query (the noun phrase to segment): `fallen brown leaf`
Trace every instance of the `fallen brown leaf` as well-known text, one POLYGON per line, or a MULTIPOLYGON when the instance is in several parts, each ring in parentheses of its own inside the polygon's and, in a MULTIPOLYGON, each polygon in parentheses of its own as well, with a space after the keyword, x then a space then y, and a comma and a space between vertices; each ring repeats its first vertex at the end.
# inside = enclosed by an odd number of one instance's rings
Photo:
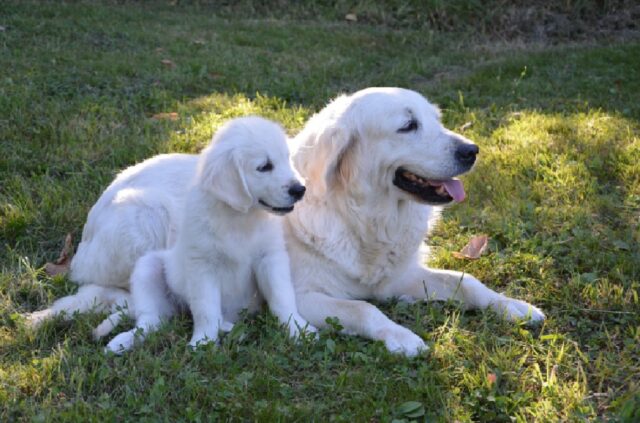
POLYGON ((489 239, 487 235, 478 235, 471 238, 465 247, 459 252, 453 252, 452 255, 459 259, 477 259, 484 253, 488 246, 488 239, 489 239))
POLYGON ((169 68, 173 68, 176 66, 174 62, 169 59, 162 59, 161 62, 164 66, 169 68))
POLYGON ((151 119, 158 120, 169 120, 174 121, 178 120, 178 114, 175 112, 170 112, 164 113, 158 113, 152 116, 151 119))
POLYGON ((53 276, 61 274, 65 274, 68 272, 71 260, 73 256, 73 242, 71 233, 66 235, 63 248, 61 251, 58 259, 52 263, 50 262, 45 264, 45 271, 49 276, 53 276))
POLYGON ((487 376, 487 380, 490 386, 494 384, 496 382, 497 378, 496 374, 494 373, 488 373, 487 376))

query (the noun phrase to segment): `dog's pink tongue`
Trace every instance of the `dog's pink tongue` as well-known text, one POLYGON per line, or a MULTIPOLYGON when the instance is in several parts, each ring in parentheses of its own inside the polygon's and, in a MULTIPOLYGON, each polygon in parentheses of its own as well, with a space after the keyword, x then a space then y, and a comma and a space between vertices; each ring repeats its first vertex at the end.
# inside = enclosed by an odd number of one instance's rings
POLYGON ((462 202, 465 198, 465 193, 463 185, 461 181, 457 179, 453 179, 451 180, 443 182, 443 186, 452 198, 457 202, 462 202))

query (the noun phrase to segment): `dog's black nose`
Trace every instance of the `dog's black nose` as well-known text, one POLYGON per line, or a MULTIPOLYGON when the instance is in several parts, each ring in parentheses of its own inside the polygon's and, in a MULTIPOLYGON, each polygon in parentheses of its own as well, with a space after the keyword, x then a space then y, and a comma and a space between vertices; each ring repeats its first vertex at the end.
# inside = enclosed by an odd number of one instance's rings
POLYGON ((298 200, 299 200, 303 197, 306 190, 305 186, 304 186, 299 183, 295 183, 288 189, 288 194, 297 201, 298 200))
POLYGON ((455 158, 463 164, 467 165, 471 165, 475 162, 477 153, 479 152, 479 147, 474 144, 464 143, 466 144, 460 144, 457 148, 455 152, 455 158))

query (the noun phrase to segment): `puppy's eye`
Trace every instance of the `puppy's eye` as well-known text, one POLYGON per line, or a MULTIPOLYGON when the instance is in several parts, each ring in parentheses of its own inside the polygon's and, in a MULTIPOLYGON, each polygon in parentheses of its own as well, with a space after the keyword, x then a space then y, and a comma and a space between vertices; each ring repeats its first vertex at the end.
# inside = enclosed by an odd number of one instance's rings
POLYGON ((418 124, 417 120, 413 119, 409 121, 402 127, 397 130, 398 133, 402 133, 415 132, 418 128, 418 124))
POLYGON ((271 161, 269 159, 266 163, 257 168, 257 171, 262 172, 268 172, 272 170, 273 170, 274 167, 271 161))

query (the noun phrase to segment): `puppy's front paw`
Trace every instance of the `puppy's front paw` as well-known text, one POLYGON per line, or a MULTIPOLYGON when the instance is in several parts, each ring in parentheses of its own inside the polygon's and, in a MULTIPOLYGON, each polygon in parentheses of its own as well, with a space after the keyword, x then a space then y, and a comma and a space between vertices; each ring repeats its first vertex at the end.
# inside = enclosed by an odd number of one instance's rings
POLYGON ((390 352, 404 355, 408 357, 413 357, 428 350, 428 347, 420 337, 408 329, 398 325, 381 331, 380 330, 379 337, 384 341, 385 345, 390 352))
POLYGON ((121 333, 112 339, 107 345, 104 352, 112 352, 119 355, 133 348, 135 341, 135 330, 131 330, 126 332, 121 333))
POLYGON ((298 316, 294 318, 292 317, 288 323, 289 332, 290 338, 299 338, 301 334, 303 334, 317 338, 317 334, 318 330, 314 326, 307 322, 304 318, 298 316))
POLYGON ((223 321, 220 326, 220 331, 224 332, 225 333, 231 332, 235 324, 227 321, 223 321))
POLYGON ((189 343, 189 347, 193 349, 197 348, 204 345, 211 343, 217 343, 217 330, 215 335, 210 335, 206 333, 202 332, 198 333, 194 333, 189 343))
POLYGON ((511 321, 516 321, 525 320, 531 323, 537 323, 542 322, 545 318, 544 313, 537 307, 524 301, 515 299, 514 298, 504 297, 504 299, 491 304, 492 308, 497 312, 503 314, 505 318, 511 321))

